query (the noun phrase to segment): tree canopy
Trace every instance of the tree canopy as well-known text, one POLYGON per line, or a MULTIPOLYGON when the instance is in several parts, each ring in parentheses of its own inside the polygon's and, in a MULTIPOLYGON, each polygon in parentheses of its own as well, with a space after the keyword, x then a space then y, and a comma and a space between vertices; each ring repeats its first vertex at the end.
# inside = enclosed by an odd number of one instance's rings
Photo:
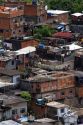
POLYGON ((40 28, 35 29, 34 33, 34 37, 38 39, 41 39, 43 37, 47 37, 51 36, 54 31, 52 28, 46 25, 42 26, 38 27, 40 28))
MULTIPOLYGON (((83 10, 83 0, 43 0, 46 5, 48 5, 48 8, 51 9, 60 9, 70 11, 71 13, 78 12, 82 12, 83 10)), ((22 0, 20 1, 32 2, 32 0, 22 0)), ((38 0, 39 2, 42 0, 38 0)), ((1 1, 2 1, 3 0, 1 0, 1 1)))
POLYGON ((48 6, 50 9, 60 9, 69 11, 73 13, 74 12, 82 12, 83 10, 83 0, 71 0, 73 1, 69 0, 45 0, 45 2, 48 6))
MULTIPOLYGON (((74 12, 82 12, 83 10, 83 0, 42 0, 47 6, 48 4, 48 8, 51 9, 60 9, 69 11, 73 13, 74 12)), ((19 1, 24 1, 28 3, 31 3, 33 1, 31 0, 16 0, 19 1)), ((4 1, 4 0, 0 0, 0 4, 5 2, 4 1)), ((39 3, 41 0, 38 0, 39 3)))
POLYGON ((21 97, 27 100, 27 101, 31 101, 31 94, 30 93, 26 91, 22 91, 21 93, 21 97))

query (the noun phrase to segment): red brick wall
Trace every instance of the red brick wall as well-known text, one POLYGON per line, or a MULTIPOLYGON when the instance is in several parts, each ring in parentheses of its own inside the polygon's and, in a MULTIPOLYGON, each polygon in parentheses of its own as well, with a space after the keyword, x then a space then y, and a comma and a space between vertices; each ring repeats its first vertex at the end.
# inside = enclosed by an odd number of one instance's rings
POLYGON ((57 85, 56 81, 50 81, 52 82, 47 82, 40 84, 41 86, 41 92, 45 92, 52 91, 57 89, 57 85))
POLYGON ((5 69, 5 62, 0 61, 0 67, 4 67, 5 69))
POLYGON ((58 79, 57 89, 60 90, 58 89, 62 89, 70 87, 74 87, 75 86, 74 82, 75 84, 74 80, 74 76, 67 76, 69 77, 65 77, 58 79))
POLYGON ((0 18, 0 29, 9 29, 10 27, 10 19, 8 18, 0 18))
POLYGON ((40 106, 36 105, 36 103, 32 101, 31 105, 32 109, 34 112, 37 118, 41 118, 45 116, 45 114, 46 106, 40 106))
POLYGON ((68 88, 75 87, 74 80, 74 76, 69 76, 67 77, 59 78, 56 80, 52 81, 52 80, 48 82, 36 83, 33 84, 33 85, 36 91, 36 87, 38 89, 39 87, 41 93, 42 92, 46 92, 51 91, 62 90, 68 88))
POLYGON ((33 5, 35 6, 31 5, 25 5, 24 11, 24 15, 29 16, 37 16, 37 6, 33 5))
POLYGON ((23 42, 21 42, 21 48, 23 48, 27 46, 37 46, 38 45, 38 41, 34 40, 27 40, 23 42))
POLYGON ((83 87, 81 86, 82 87, 77 87, 76 89, 76 93, 78 96, 79 97, 83 97, 83 87))
POLYGON ((62 14, 58 15, 57 20, 58 18, 58 22, 62 22, 67 23, 69 22, 68 19, 69 21, 68 17, 68 13, 64 13, 66 14, 62 14))
POLYGON ((65 22, 63 23, 68 23, 69 22, 69 18, 68 13, 64 13, 66 14, 60 14, 56 16, 48 16, 48 19, 52 19, 60 23, 65 22))
POLYGON ((74 87, 72 88, 62 89, 56 92, 56 99, 58 100, 59 99, 63 99, 67 97, 74 97, 75 95, 75 88, 74 87), (64 93, 64 94, 63 95, 63 93, 64 93))

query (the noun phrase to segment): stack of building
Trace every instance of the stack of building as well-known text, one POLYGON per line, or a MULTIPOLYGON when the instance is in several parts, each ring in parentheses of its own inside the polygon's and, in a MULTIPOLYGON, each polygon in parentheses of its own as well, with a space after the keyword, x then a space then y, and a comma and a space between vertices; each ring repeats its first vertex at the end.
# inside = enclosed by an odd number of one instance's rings
MULTIPOLYGON (((21 2, 7 1, 3 3, 5 4, 0 6, 0 34, 1 38, 0 45, 0 100, 0 117, 1 125, 6 123, 15 124, 13 121, 2 121, 5 120, 10 119, 14 120, 18 122, 28 121, 35 121, 33 115, 38 118, 46 117, 51 118, 51 121, 57 123, 63 123, 66 125, 76 124, 79 123, 83 123, 82 118, 83 120, 83 112, 80 111, 83 106, 83 84, 82 86, 83 80, 83 50, 82 45, 83 33, 81 28, 83 19, 83 13, 76 13, 71 15, 71 27, 69 21, 69 11, 57 10, 48 10, 47 6, 45 6, 43 2, 38 3, 36 0, 32 0, 31 5, 25 2, 21 2), (42 40, 34 38, 34 32, 37 28, 45 25, 51 27, 55 31, 50 37, 46 36, 47 37, 42 37, 42 40), (21 96, 22 91, 26 92, 27 90, 31 96, 31 101, 26 98, 26 95, 24 100, 21 96)), ((35 122, 43 122, 49 121, 46 119, 40 119, 35 122)))

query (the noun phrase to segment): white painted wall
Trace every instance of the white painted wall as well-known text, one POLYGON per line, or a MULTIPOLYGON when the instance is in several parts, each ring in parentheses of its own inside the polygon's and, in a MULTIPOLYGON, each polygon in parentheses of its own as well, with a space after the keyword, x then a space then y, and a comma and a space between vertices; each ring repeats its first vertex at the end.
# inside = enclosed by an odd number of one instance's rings
POLYGON ((19 83, 18 79, 20 79, 20 75, 15 75, 14 77, 13 75, 12 81, 13 83, 18 84, 19 83))
POLYGON ((4 114, 6 118, 7 119, 12 118, 12 110, 13 110, 17 109, 17 114, 20 118, 21 115, 20 110, 23 108, 25 108, 25 112, 27 112, 27 102, 22 102, 24 103, 20 103, 12 105, 10 110, 6 111, 4 114))
POLYGON ((6 67, 4 68, 15 69, 16 69, 16 61, 14 59, 14 64, 12 66, 12 60, 10 60, 6 63, 6 67))
POLYGON ((63 110, 64 108, 64 111, 62 114, 61 109, 60 107, 58 110, 57 108, 57 114, 59 117, 63 117, 63 115, 67 113, 69 109, 68 107, 66 107, 62 108, 63 110))
POLYGON ((77 117, 78 119, 77 115, 73 115, 65 118, 64 119, 65 124, 63 125, 69 125, 73 124, 77 125, 77 117))

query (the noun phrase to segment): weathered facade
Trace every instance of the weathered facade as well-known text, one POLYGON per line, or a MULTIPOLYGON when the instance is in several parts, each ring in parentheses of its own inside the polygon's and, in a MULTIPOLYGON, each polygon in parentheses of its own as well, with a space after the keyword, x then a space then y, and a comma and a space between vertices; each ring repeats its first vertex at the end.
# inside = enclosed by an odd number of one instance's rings
POLYGON ((12 7, 14 8, 10 7, 6 7, 2 6, 0 8, 0 36, 1 36, 5 39, 16 38, 24 35, 23 32, 23 22, 24 18, 23 20, 24 11, 22 7, 12 7))
POLYGON ((0 97, 0 102, 1 100, 0 107, 1 105, 0 110, 0 120, 12 119, 17 120, 21 117, 22 114, 27 112, 27 104, 26 100, 23 99, 18 97, 12 96, 8 96, 1 94, 0 97))
POLYGON ((36 78, 35 76, 35 80, 33 77, 33 80, 22 80, 21 85, 21 89, 27 90, 31 91, 32 95, 34 93, 35 98, 43 98, 51 96, 51 98, 55 100, 67 98, 65 97, 74 97, 75 95, 75 89, 74 80, 74 76, 71 74, 66 73, 62 73, 58 72, 59 73, 56 73, 51 76, 47 75, 48 76, 39 76, 36 78))
POLYGON ((16 39, 8 40, 4 40, 4 44, 3 42, 4 46, 5 46, 10 49, 14 50, 14 51, 24 48, 28 46, 37 46, 38 45, 38 41, 31 37, 24 37, 21 39, 16 39))
POLYGON ((83 49, 79 50, 78 52, 76 52, 74 60, 74 69, 77 70, 83 71, 83 49))
POLYGON ((48 21, 50 19, 55 20, 53 21, 57 23, 61 23, 68 24, 69 22, 69 12, 68 11, 56 10, 47 10, 47 12, 48 16, 47 14, 48 21))

